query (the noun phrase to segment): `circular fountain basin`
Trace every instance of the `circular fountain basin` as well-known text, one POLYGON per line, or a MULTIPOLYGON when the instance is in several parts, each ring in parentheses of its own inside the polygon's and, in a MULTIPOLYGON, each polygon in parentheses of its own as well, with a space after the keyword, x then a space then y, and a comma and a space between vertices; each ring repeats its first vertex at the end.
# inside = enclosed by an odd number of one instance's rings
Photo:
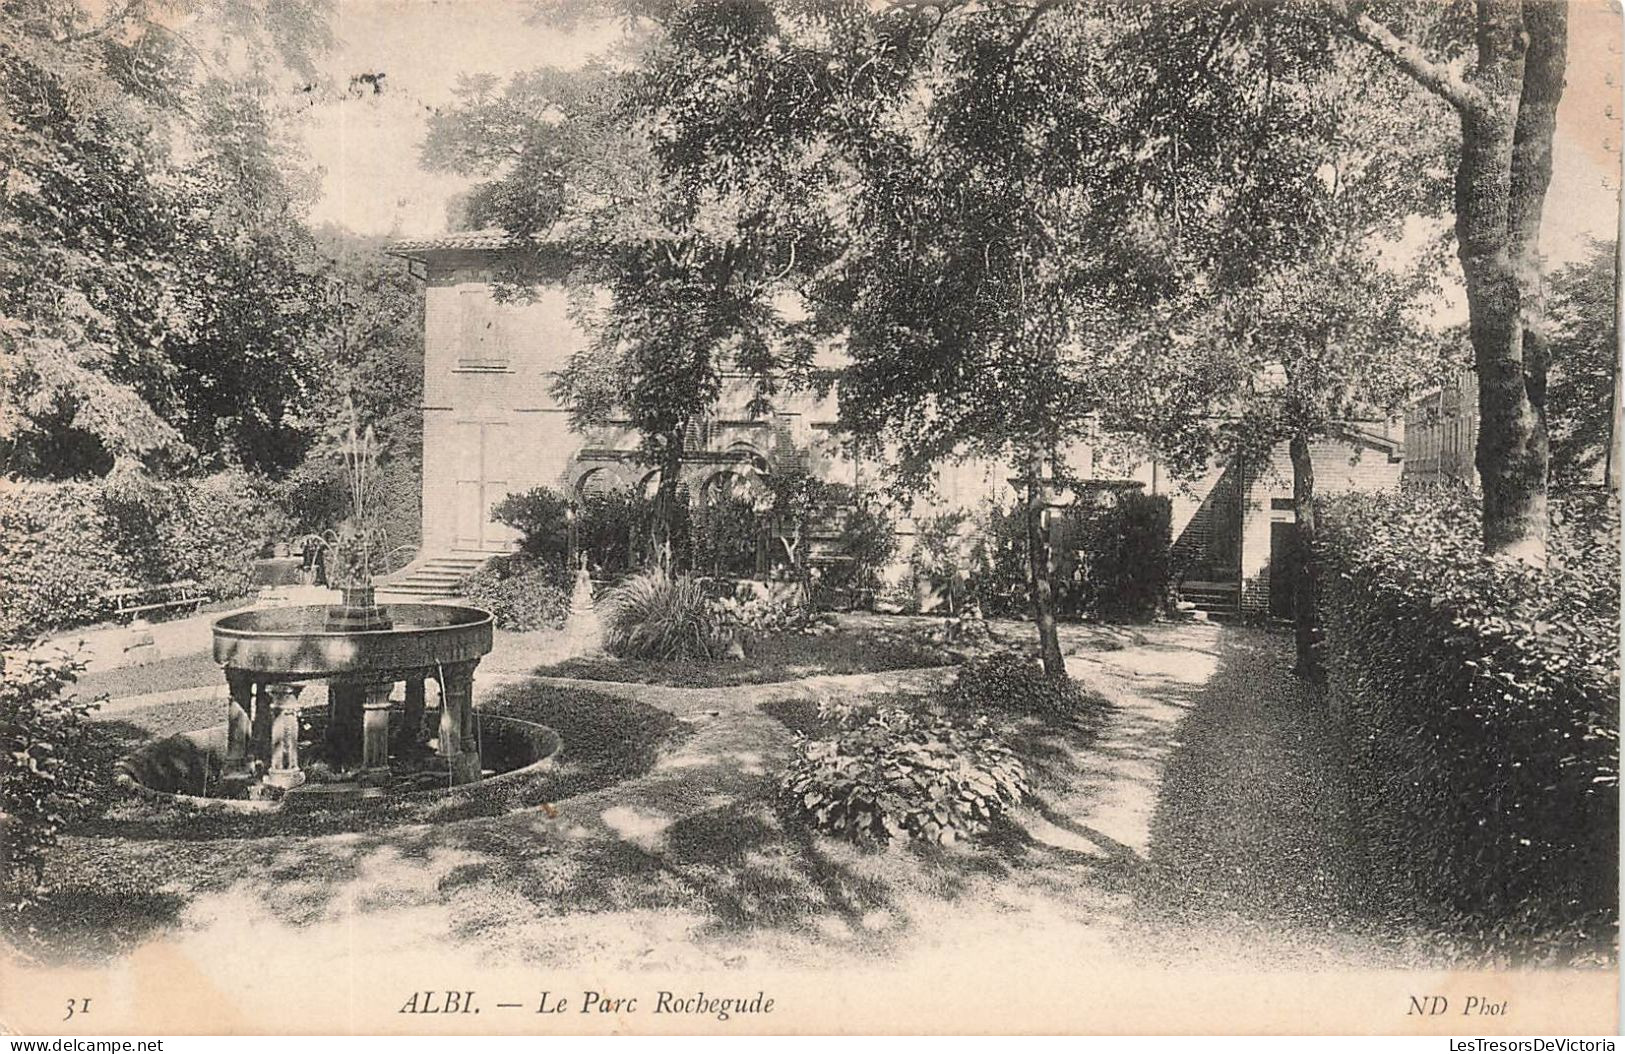
MULTIPOLYGON (((324 795, 311 799, 311 783, 289 793, 256 800, 222 797, 221 775, 227 765, 225 728, 209 727, 173 735, 144 744, 122 759, 115 768, 116 782, 147 797, 166 799, 232 812, 264 812, 281 810, 287 804, 313 801, 324 806, 346 804, 385 792, 352 784, 333 787, 359 792, 352 795, 324 795)), ((426 790, 394 789, 389 794, 395 798, 428 798, 474 792, 511 778, 551 768, 563 746, 558 732, 545 725, 509 716, 482 715, 480 745, 481 766, 491 774, 482 781, 426 790)))
POLYGON ((390 629, 328 630, 328 606, 299 606, 245 611, 220 618, 213 625, 213 657, 221 666, 250 673, 257 681, 293 681, 329 678, 399 679, 412 671, 479 659, 493 648, 492 614, 475 608, 433 604, 386 604, 380 609, 391 623, 390 629))

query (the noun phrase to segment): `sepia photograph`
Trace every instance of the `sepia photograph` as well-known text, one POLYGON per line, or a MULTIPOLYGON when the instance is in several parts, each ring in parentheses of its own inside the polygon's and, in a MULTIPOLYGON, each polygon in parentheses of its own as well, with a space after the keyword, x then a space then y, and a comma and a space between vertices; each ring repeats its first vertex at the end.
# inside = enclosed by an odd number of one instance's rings
POLYGON ((1084 1035, 1597 1036, 1618 1035, 1622 10, 1613 0, 4 0, 0 28, 0 1032, 12 1036, 1084 1035))

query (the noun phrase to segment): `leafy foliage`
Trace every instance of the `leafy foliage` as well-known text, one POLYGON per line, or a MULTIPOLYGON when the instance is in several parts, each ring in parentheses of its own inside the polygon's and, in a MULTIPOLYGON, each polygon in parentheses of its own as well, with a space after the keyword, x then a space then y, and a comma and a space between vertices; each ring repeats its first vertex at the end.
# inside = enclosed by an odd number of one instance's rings
POLYGON ((1002 714, 1035 714, 1054 718, 1073 719, 1097 716, 1105 704, 1072 679, 1058 680, 1050 677, 1029 657, 1014 651, 999 651, 989 655, 973 657, 962 665, 948 695, 951 705, 978 715, 1002 714))
POLYGON ((1028 789, 1025 768, 984 719, 965 724, 940 716, 918 715, 901 708, 887 707, 872 711, 825 703, 819 717, 836 725, 831 735, 801 739, 795 758, 780 779, 787 807, 827 832, 860 841, 885 842, 898 837, 945 845, 986 831, 989 824, 1020 803, 1028 789))
POLYGON ((672 575, 656 570, 633 575, 609 590, 601 600, 600 612, 605 629, 605 647, 614 655, 631 658, 672 659, 703 659, 724 657, 735 642, 720 620, 716 604, 698 580, 688 575, 672 575))
POLYGON ((1619 340, 1616 303, 1614 246, 1596 243, 1587 259, 1563 268, 1552 276, 1548 311, 1554 330, 1551 342, 1551 368, 1546 395, 1546 408, 1551 437, 1551 479, 1555 490, 1595 481, 1612 430, 1611 409, 1619 362, 1619 340))
POLYGON ((568 501, 551 487, 541 486, 526 491, 507 495, 491 509, 491 518, 520 532, 520 549, 531 558, 561 566, 566 562, 569 544, 568 501))
POLYGON ((700 503, 694 510, 690 524, 694 567, 713 576, 748 577, 755 572, 758 544, 762 532, 754 505, 746 496, 728 493, 700 503))
POLYGON ((1145 620, 1161 612, 1168 594, 1171 535, 1171 501, 1165 496, 1129 491, 1102 505, 1069 512, 1069 519, 1077 524, 1075 542, 1088 609, 1106 620, 1145 620))
POLYGON ((85 668, 84 660, 57 650, 40 649, 0 653, 0 747, 7 761, 0 768, 0 876, 7 890, 7 907, 22 907, 38 896, 45 853, 71 818, 90 804, 91 768, 82 756, 86 733, 85 716, 98 704, 78 701, 67 689, 85 668))
POLYGON ((573 585, 569 573, 559 565, 539 564, 526 556, 495 559, 468 578, 460 591, 475 606, 491 612, 498 628, 522 632, 563 626, 568 616, 573 585))
POLYGON ((743 641, 755 636, 801 631, 813 624, 814 611, 806 592, 799 583, 771 582, 742 582, 737 585, 732 595, 718 598, 715 607, 718 623, 743 641))
POLYGON ((838 545, 842 560, 826 566, 821 585, 829 589, 871 591, 878 587, 880 571, 890 563, 898 548, 896 525, 887 513, 870 502, 860 502, 851 508, 843 519, 838 545))
POLYGON ((0 510, 0 590, 8 600, 0 612, 0 640, 11 640, 97 620, 108 610, 100 594, 121 585, 157 584, 188 578, 196 579, 206 594, 221 598, 241 596, 249 590, 251 563, 266 541, 286 537, 287 526, 264 483, 240 472, 226 472, 197 480, 153 481, 131 472, 93 481, 16 485, 0 510))
POLYGON ((297 460, 307 440, 298 417, 317 367, 312 345, 325 324, 325 308, 312 274, 309 239, 296 217, 300 191, 279 166, 276 119, 266 102, 273 70, 304 67, 325 42, 319 3, 201 5, 182 31, 143 3, 125 4, 95 14, 72 0, 36 0, 0 12, 0 145, 10 171, 0 203, 0 227, 10 248, 0 269, 0 328, 9 352, 0 366, 0 460, 8 474, 55 478, 105 474, 117 460, 165 468, 234 465, 279 472, 297 460), (198 61, 200 40, 231 39, 240 62, 235 68, 198 61))
POLYGON ((1430 490, 1400 494, 1350 495, 1326 504, 1324 603, 1331 700, 1347 724, 1352 780, 1375 862, 1428 896, 1470 910, 1497 915, 1535 907, 1571 917, 1614 903, 1617 886, 1619 722, 1618 505, 1570 506, 1554 532, 1551 563, 1543 570, 1491 560, 1480 551, 1477 502, 1463 490, 1430 490))

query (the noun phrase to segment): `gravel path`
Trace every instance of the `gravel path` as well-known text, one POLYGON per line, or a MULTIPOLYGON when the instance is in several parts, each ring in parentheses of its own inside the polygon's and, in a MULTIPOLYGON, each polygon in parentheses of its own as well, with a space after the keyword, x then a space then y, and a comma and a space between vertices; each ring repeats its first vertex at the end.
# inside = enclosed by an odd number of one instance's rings
POLYGON ((1194 697, 1169 746, 1151 830, 1149 862, 1134 900, 1150 953, 1181 959, 1219 957, 1261 965, 1415 965, 1430 958, 1428 936, 1383 921, 1384 897, 1365 878, 1347 797, 1338 732, 1313 692, 1289 672, 1292 644, 1287 636, 1227 626, 1217 639, 1215 670, 1194 697))

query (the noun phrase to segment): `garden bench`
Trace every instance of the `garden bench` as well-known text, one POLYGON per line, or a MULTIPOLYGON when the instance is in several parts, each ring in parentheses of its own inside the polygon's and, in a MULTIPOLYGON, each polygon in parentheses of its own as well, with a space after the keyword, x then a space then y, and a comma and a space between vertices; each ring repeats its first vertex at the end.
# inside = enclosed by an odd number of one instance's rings
POLYGON ((107 591, 101 594, 103 599, 113 604, 115 618, 136 617, 148 612, 186 608, 196 609, 207 599, 194 579, 187 579, 155 585, 130 587, 107 591))

